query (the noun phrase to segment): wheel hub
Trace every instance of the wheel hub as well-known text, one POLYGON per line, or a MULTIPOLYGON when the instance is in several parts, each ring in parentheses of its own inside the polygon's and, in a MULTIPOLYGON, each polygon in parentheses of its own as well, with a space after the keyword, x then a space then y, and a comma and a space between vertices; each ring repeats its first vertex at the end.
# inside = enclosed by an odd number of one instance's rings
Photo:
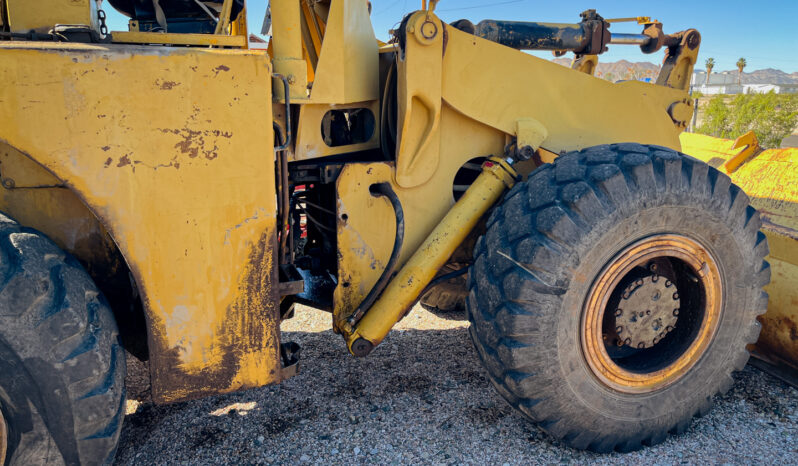
POLYGON ((651 275, 632 282, 623 292, 619 308, 615 310, 616 322, 616 329, 621 343, 635 348, 651 348, 675 328, 678 318, 680 300, 675 286, 663 277, 656 275, 651 275))
POLYGON ((722 291, 720 273, 714 257, 703 245, 688 237, 672 234, 660 234, 642 239, 620 251, 607 262, 596 278, 585 300, 580 324, 582 351, 588 366, 599 382, 616 391, 627 393, 646 393, 658 390, 677 381, 695 365, 709 347, 719 323, 722 306, 722 291))

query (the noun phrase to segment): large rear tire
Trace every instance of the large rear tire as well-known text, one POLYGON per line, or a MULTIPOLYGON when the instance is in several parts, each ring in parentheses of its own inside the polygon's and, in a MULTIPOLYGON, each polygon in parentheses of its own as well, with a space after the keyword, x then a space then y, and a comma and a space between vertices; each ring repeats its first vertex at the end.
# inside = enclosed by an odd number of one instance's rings
POLYGON ((124 415, 124 393, 125 355, 118 342, 116 323, 107 303, 81 265, 39 232, 23 227, 0 213, 0 425, 0 464, 14 465, 41 464, 110 464, 113 460, 124 415))
POLYGON ((633 144, 618 144, 591 148, 559 157, 554 163, 537 169, 526 182, 517 184, 490 216, 486 234, 477 242, 474 265, 469 272, 467 308, 472 339, 494 385, 505 399, 552 435, 572 447, 600 451, 628 451, 663 441, 669 433, 684 432, 693 417, 708 412, 714 394, 725 392, 732 384, 731 372, 742 369, 748 359, 747 344, 755 342, 761 329, 755 317, 766 311, 767 295, 761 288, 769 282, 768 250, 759 217, 744 193, 723 174, 701 162, 666 148, 633 144))

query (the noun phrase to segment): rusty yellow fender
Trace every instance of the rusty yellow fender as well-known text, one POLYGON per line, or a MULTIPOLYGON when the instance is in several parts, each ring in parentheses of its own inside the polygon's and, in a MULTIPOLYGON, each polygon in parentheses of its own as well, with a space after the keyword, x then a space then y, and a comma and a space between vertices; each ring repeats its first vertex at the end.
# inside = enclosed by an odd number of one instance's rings
POLYGON ((752 134, 743 136, 736 141, 725 140, 697 134, 683 133, 681 139, 683 152, 700 159, 729 174, 733 181, 751 197, 752 205, 759 210, 763 221, 763 231, 767 236, 770 249, 769 261, 772 272, 771 283, 766 289, 770 297, 768 311, 761 319, 762 331, 753 354, 767 359, 769 363, 784 366, 785 364, 792 369, 792 377, 796 377, 798 369, 798 149, 774 149, 762 151, 752 134))
POLYGON ((5 42, 0 47, 0 144, 13 154, 22 153, 48 170, 53 181, 73 190, 108 232, 127 262, 143 300, 148 325, 153 395, 157 402, 166 402, 279 382, 283 376, 279 356, 275 246, 276 211, 271 96, 271 71, 268 56, 255 51, 5 42))

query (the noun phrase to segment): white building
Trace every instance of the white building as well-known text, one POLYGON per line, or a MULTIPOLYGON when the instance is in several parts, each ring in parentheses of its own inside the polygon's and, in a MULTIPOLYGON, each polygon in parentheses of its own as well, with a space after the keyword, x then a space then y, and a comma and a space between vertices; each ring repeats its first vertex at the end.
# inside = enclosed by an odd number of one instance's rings
POLYGON ((712 73, 707 84, 706 72, 697 72, 693 74, 691 86, 694 92, 699 92, 705 95, 755 93, 766 93, 772 91, 777 94, 798 93, 798 84, 737 84, 738 80, 738 73, 734 71, 719 73, 712 73))

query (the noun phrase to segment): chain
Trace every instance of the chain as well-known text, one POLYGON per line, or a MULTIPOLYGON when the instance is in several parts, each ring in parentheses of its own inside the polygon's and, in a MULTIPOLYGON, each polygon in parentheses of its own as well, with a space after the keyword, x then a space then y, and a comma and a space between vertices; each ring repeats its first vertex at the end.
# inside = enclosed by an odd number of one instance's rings
POLYGON ((106 23, 106 19, 107 17, 105 11, 101 9, 98 9, 97 13, 100 25, 99 27, 100 29, 100 33, 103 37, 104 36, 108 35, 108 29, 106 23))

